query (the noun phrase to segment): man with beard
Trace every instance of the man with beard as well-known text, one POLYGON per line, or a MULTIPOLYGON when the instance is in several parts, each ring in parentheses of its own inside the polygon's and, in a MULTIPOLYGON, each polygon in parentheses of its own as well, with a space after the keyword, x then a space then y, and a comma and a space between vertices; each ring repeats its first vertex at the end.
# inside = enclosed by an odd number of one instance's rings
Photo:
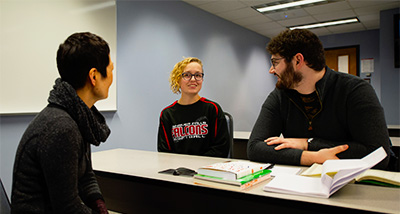
POLYGON ((318 37, 309 30, 285 30, 269 42, 267 49, 271 55, 271 66, 269 73, 273 74, 278 78, 275 90, 270 93, 263 105, 250 137, 247 149, 249 159, 253 161, 294 165, 311 165, 315 163, 322 163, 329 159, 348 159, 361 158, 382 146, 389 155, 374 167, 380 169, 394 169, 389 160, 394 163, 398 162, 395 156, 391 158, 392 152, 383 110, 373 88, 365 81, 355 76, 334 71, 327 67, 325 63, 324 49, 318 37))

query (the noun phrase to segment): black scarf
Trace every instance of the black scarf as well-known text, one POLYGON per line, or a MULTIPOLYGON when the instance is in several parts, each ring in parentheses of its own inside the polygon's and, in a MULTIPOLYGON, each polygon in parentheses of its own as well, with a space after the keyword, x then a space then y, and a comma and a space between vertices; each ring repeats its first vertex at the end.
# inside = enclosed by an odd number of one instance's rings
POLYGON ((80 98, 77 94, 74 88, 68 83, 59 78, 55 80, 55 84, 50 92, 50 95, 48 99, 49 103, 57 106, 65 110, 73 119, 77 124, 84 140, 89 143, 97 146, 102 142, 106 140, 110 134, 110 130, 106 123, 104 118, 94 105, 90 110, 88 107, 80 98))

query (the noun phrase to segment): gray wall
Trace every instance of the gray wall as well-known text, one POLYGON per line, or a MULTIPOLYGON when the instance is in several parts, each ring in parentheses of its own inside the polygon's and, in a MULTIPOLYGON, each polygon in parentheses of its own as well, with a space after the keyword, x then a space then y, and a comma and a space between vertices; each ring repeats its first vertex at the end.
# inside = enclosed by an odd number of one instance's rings
POLYGON ((388 124, 393 125, 400 125, 400 91, 399 87, 400 77, 400 68, 394 68, 394 48, 393 15, 400 12, 400 8, 391 10, 381 11, 380 18, 380 46, 379 50, 381 62, 380 67, 382 73, 381 78, 381 102, 384 107, 386 119, 388 124))

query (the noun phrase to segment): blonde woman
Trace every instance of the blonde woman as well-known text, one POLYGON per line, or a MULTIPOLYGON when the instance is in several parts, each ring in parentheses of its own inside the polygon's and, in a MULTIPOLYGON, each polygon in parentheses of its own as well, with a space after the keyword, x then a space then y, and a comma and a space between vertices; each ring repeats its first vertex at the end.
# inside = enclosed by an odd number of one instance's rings
POLYGON ((199 58, 189 57, 176 64, 171 72, 169 80, 172 92, 181 95, 180 99, 163 109, 160 115, 160 119, 158 135, 158 152, 167 152, 196 155, 220 157, 227 157, 229 150, 229 135, 226 121, 224 113, 221 107, 217 103, 200 96, 199 93, 201 89, 204 78, 203 65, 199 58))

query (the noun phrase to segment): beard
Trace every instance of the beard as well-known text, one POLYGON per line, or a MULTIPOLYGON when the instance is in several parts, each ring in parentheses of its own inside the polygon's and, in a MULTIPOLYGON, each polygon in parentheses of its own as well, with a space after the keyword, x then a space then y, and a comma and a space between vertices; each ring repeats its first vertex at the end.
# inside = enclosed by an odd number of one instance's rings
POLYGON ((274 74, 279 77, 278 82, 277 80, 276 87, 279 89, 294 89, 303 78, 302 74, 295 71, 293 66, 292 63, 287 63, 287 67, 280 75, 274 74))

